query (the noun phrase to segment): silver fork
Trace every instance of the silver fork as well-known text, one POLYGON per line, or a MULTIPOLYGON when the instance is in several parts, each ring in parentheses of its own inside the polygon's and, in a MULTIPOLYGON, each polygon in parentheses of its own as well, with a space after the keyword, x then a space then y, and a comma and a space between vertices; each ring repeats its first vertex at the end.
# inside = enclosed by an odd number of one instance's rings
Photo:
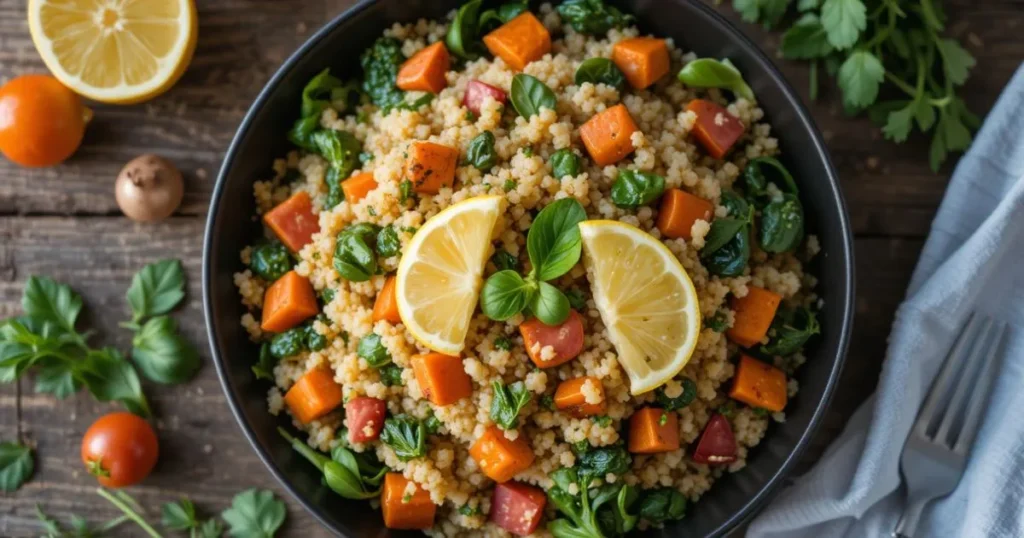
POLYGON ((1000 344, 1007 327, 1007 323, 995 321, 990 317, 973 314, 959 335, 932 387, 912 429, 901 456, 901 472, 907 487, 907 504, 893 534, 894 538, 912 538, 925 506, 933 500, 947 495, 953 491, 964 473, 968 453, 980 426, 980 421, 997 369, 995 364, 1000 344))

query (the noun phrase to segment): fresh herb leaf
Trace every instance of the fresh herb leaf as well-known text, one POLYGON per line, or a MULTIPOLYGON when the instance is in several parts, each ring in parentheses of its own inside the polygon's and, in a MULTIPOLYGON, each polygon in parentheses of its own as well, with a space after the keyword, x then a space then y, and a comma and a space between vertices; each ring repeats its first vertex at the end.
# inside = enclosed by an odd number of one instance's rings
POLYGON ((170 312, 184 297, 184 274, 180 261, 169 259, 149 264, 135 274, 126 296, 133 313, 132 322, 139 323, 145 318, 170 312))
POLYGON ((142 374, 152 381, 164 384, 179 384, 187 381, 193 377, 201 365, 201 360, 196 350, 178 334, 176 321, 168 317, 161 315, 149 319, 136 334, 133 339, 132 359, 142 374))
POLYGON ((867 21, 866 8, 862 0, 824 0, 821 10, 821 22, 826 32, 831 45, 840 50, 849 48, 857 42, 861 32, 865 30, 867 21))
POLYGON ((599 57, 595 57, 583 61, 577 69, 574 76, 574 83, 578 86, 586 82, 594 84, 604 84, 615 88, 621 90, 625 87, 626 81, 625 76, 611 59, 599 57))
POLYGON ((696 397, 697 388, 695 382, 689 378, 684 377, 679 380, 682 387, 682 391, 677 397, 668 397, 665 392, 664 387, 658 388, 655 394, 655 398, 659 405, 666 411, 676 411, 684 408, 691 404, 696 397))
POLYGON ((956 85, 961 85, 965 83, 969 75, 970 69, 976 65, 976 60, 971 54, 960 45, 958 41, 949 38, 939 39, 936 43, 937 49, 942 58, 943 70, 947 79, 956 85))
POLYGON ((750 160, 745 168, 742 176, 748 199, 764 197, 767 193, 767 186, 769 182, 774 183, 781 191, 793 194, 797 194, 799 190, 794 178, 785 166, 777 159, 773 157, 759 157, 750 160))
POLYGON ((760 230, 759 241, 761 248, 767 252, 779 253, 793 250, 799 246, 804 237, 804 214, 802 206, 797 196, 788 193, 783 195, 783 200, 770 202, 762 211, 760 222, 760 230))
POLYGON ((426 428, 422 421, 413 417, 404 414, 385 419, 380 438, 382 442, 392 448, 399 460, 406 461, 424 456, 426 452, 425 440, 426 436, 426 428))
POLYGON ((608 474, 620 476, 630 470, 632 458, 624 446, 618 445, 611 446, 599 447, 589 450, 577 458, 579 473, 582 477, 603 478, 608 474))
POLYGON ((307 83, 302 92, 302 98, 301 117, 317 116, 318 119, 320 113, 331 105, 332 94, 333 90, 342 86, 342 81, 329 73, 329 69, 324 69, 307 83))
POLYGON ((544 324, 550 326, 557 326, 564 322, 570 314, 570 305, 567 297, 557 288, 546 282, 541 281, 536 293, 532 295, 528 305, 532 313, 544 324))
POLYGON ((678 79, 688 86, 699 88, 719 88, 729 90, 738 96, 751 101, 757 100, 754 93, 744 79, 740 71, 727 60, 720 61, 710 58, 701 58, 685 64, 678 74, 678 79))
POLYGON ((33 452, 30 447, 14 442, 2 442, 0 446, 0 490, 7 492, 15 491, 30 478, 34 469, 34 461, 33 452))
POLYGON ((277 363, 277 358, 271 353, 271 343, 265 342, 261 345, 257 363, 252 366, 252 372, 257 379, 264 379, 270 381, 274 381, 274 377, 273 370, 277 363))
MULTIPOLYGON (((872 104, 876 99, 885 74, 885 68, 875 55, 866 51, 855 51, 843 63, 839 70, 838 81, 843 93, 843 100, 846 105, 856 109, 864 108, 872 104)), ((826 0, 826 4, 831 0, 826 0)))
POLYGON ((465 516, 473 516, 480 515, 480 508, 472 506, 468 504, 464 504, 457 509, 458 513, 465 516))
POLYGON ((781 309, 776 315, 769 330, 769 342, 761 347, 761 351, 767 355, 778 356, 786 356, 798 352, 813 335, 820 334, 820 325, 814 312, 807 308, 799 308, 795 309, 781 309))
POLYGON ((549 164, 552 169, 552 174, 554 178, 560 180, 567 176, 574 177, 579 176, 582 166, 582 160, 575 152, 568 148, 563 148, 552 154, 549 160, 549 164))
POLYGON ((194 504, 188 498, 182 498, 180 501, 167 503, 161 506, 161 524, 169 529, 183 531, 190 530, 199 526, 199 522, 196 515, 196 510, 194 504))
POLYGON ((793 59, 813 59, 826 57, 835 50, 828 40, 827 33, 817 16, 813 14, 808 14, 796 23, 783 35, 780 50, 784 58, 793 59))
POLYGON ((495 321, 503 321, 509 319, 523 310, 536 291, 536 286, 526 281, 515 270, 502 270, 490 276, 485 282, 480 294, 480 306, 483 313, 495 321))
POLYGON ((399 386, 403 385, 402 374, 403 369, 395 364, 391 363, 377 369, 381 379, 381 382, 387 386, 399 386))
POLYGON ((622 28, 634 22, 633 15, 624 14, 615 7, 606 5, 602 0, 566 0, 556 8, 563 22, 571 26, 575 31, 583 34, 596 35, 606 34, 612 28, 622 28))
POLYGON ((383 109, 390 109, 404 101, 404 93, 396 87, 397 74, 401 65, 406 59, 401 50, 401 43, 396 39, 388 37, 381 37, 376 40, 373 45, 364 52, 360 59, 361 65, 364 72, 363 89, 374 104, 383 109))
POLYGON ((47 323, 69 335, 77 335, 75 324, 82 307, 82 300, 71 288, 46 277, 30 276, 26 283, 22 299, 22 307, 27 317, 42 323, 47 323))
POLYGON ((500 271, 505 270, 517 270, 519 265, 517 258, 504 249, 498 249, 491 258, 491 261, 500 271))
MULTIPOLYGON (((353 170, 359 165, 358 155, 362 152, 362 143, 349 132, 330 129, 323 129, 312 133, 311 138, 314 147, 314 151, 327 160, 333 172, 335 183, 339 183, 341 179, 348 178, 353 170)), ((343 198, 343 194, 337 202, 343 198)))
POLYGON ((102 350, 90 350, 86 356, 86 360, 90 367, 88 371, 81 374, 90 393, 100 402, 119 401, 130 411, 143 417, 151 416, 150 408, 141 388, 141 384, 134 368, 116 349, 106 348, 102 350))
POLYGON ((264 242, 252 247, 249 266, 254 274, 270 282, 275 281, 292 269, 294 265, 294 259, 286 247, 278 242, 264 242))
POLYGON ((494 146, 495 142, 495 135, 490 131, 484 131, 471 140, 467 150, 467 162, 479 170, 486 172, 496 165, 498 156, 494 146))
POLYGON ((587 300, 583 291, 580 288, 574 287, 568 290, 565 294, 571 307, 575 310, 580 311, 584 310, 587 306, 587 300))
POLYGON ((557 99, 553 91, 540 80, 530 75, 521 73, 514 76, 511 85, 510 98, 515 109, 519 115, 528 118, 540 113, 542 108, 556 110, 557 99))
POLYGON ((399 255, 401 248, 401 241, 394 226, 388 226, 382 228, 377 235, 376 242, 376 248, 377 252, 381 257, 388 258, 399 255))
POLYGON ((518 424, 518 416, 521 411, 529 402, 531 398, 531 393, 521 381, 506 385, 499 381, 492 383, 493 395, 490 411, 490 418, 501 428, 505 430, 516 428, 518 424))
POLYGON ((315 146, 312 140, 312 134, 319 129, 320 123, 320 117, 316 115, 301 118, 295 122, 287 135, 288 140, 297 146, 308 151, 315 151, 315 146))
POLYGON ((582 249, 582 241, 577 224, 587 219, 585 211, 579 202, 571 198, 564 198, 551 203, 538 214, 528 233, 527 242, 528 253, 537 278, 542 281, 547 281, 558 277, 568 272, 579 260, 582 249))
POLYGON ((477 41, 480 28, 482 21, 479 17, 479 11, 483 0, 469 0, 458 9, 446 35, 445 42, 447 50, 458 57, 467 60, 477 59, 481 54, 480 45, 477 41))
POLYGON ((404 204, 406 200, 410 199, 413 195, 413 183, 409 180, 403 180, 400 184, 400 203, 404 204))
POLYGON ((640 502, 639 514, 641 518, 651 523, 658 524, 682 519, 685 515, 687 504, 686 498, 675 488, 657 488, 659 489, 648 490, 640 502))
POLYGON ((274 358, 278 359, 282 359, 296 355, 305 350, 306 330, 301 326, 297 326, 280 333, 274 335, 269 344, 269 351, 274 358))
POLYGON ((486 30, 508 22, 522 13, 529 11, 528 0, 521 0, 523 1, 505 3, 501 5, 496 9, 488 9, 481 14, 480 21, 480 30, 486 30))
POLYGON ((340 276, 354 282, 368 281, 377 271, 378 266, 375 251, 370 245, 371 240, 380 232, 378 227, 368 223, 359 223, 346 228, 339 233, 336 242, 333 265, 340 276))
POLYGON ((501 350, 507 351, 511 351, 513 344, 510 338, 502 336, 495 339, 494 343, 494 347, 501 350))
POLYGON ((656 174, 626 169, 620 169, 616 181, 612 186, 610 195, 613 202, 618 208, 634 208, 654 202, 664 191, 665 181, 663 177, 656 174))
POLYGON ((380 368, 392 361, 392 356, 382 342, 381 336, 375 333, 371 333, 360 340, 357 350, 357 355, 368 363, 371 367, 380 368))
POLYGON ((728 321, 724 312, 718 311, 713 317, 704 319, 704 325, 716 332, 721 333, 725 332, 729 328, 728 321))
POLYGON ((222 512, 221 516, 228 525, 228 534, 235 538, 272 538, 285 520, 286 512, 284 503, 277 499, 271 491, 267 490, 250 489, 237 494, 234 498, 230 508, 222 512))

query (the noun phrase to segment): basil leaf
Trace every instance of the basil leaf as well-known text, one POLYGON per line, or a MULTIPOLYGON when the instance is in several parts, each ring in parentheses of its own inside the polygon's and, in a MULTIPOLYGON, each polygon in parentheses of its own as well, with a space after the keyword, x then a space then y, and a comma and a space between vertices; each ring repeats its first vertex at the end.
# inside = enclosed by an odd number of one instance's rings
POLYGON ((557 99, 553 91, 540 80, 530 75, 520 73, 514 76, 512 82, 510 96, 513 106, 519 115, 528 118, 538 114, 542 108, 556 110, 557 99))
POLYGON ((775 317, 769 330, 769 342, 761 346, 761 351, 767 355, 778 356, 787 356, 799 351, 813 335, 820 334, 820 325, 814 312, 807 308, 780 310, 775 317))
POLYGON ((744 80, 741 73, 727 60, 720 61, 710 58, 700 58, 685 65, 678 74, 679 80, 688 86, 699 88, 717 88, 729 90, 738 96, 751 101, 756 100, 754 93, 744 80))
POLYGON ((579 261, 582 245, 578 224, 586 219, 585 209, 576 199, 564 198, 551 203, 538 214, 528 232, 527 243, 528 254, 537 278, 542 281, 551 280, 568 272, 579 261))
POLYGON ((16 491, 32 475, 34 468, 34 460, 32 448, 13 442, 2 442, 0 446, 0 491, 11 492, 16 491))
POLYGON ((728 243, 743 229, 748 225, 748 221, 729 217, 715 219, 712 223, 709 231, 705 238, 705 244, 701 252, 710 254, 722 248, 728 243))
POLYGON ((277 499, 270 490, 259 490, 254 488, 241 492, 235 496, 230 508, 222 512, 221 516, 229 527, 228 532, 230 536, 238 538, 272 538, 283 523, 286 516, 286 509, 284 503, 277 499))
POLYGON ((796 196, 789 194, 785 194, 783 200, 771 202, 762 211, 760 222, 760 232, 759 241, 761 248, 767 252, 779 253, 793 250, 799 246, 804 236, 804 215, 802 206, 796 196))
POLYGON ((518 416, 521 411, 529 402, 532 395, 523 382, 516 382, 506 386, 500 381, 494 381, 492 385, 493 395, 490 411, 490 418, 501 428, 505 430, 515 428, 518 424, 518 416))
POLYGON ((620 90, 625 86, 626 80, 624 75, 614 62, 607 58, 597 57, 587 59, 582 62, 575 72, 574 81, 575 85, 581 85, 586 82, 594 84, 604 84, 620 90))
POLYGON ((340 88, 343 84, 341 80, 329 74, 329 68, 322 71, 308 82, 304 88, 302 94, 302 98, 301 117, 316 116, 319 120, 319 114, 331 105, 332 93, 335 88, 340 88))
POLYGON ((682 387, 682 391, 680 395, 673 398, 668 397, 665 393, 663 386, 656 390, 655 396, 657 403, 666 411, 676 411, 684 408, 691 404, 696 397, 697 388, 693 380, 684 376, 680 381, 682 387))
POLYGON ((249 266, 254 274, 270 282, 275 281, 292 269, 294 265, 294 260, 287 248, 279 242, 264 242, 253 247, 251 251, 249 266))
POLYGON ((556 179, 561 179, 567 176, 575 177, 579 175, 582 167, 582 160, 575 152, 568 148, 563 148, 552 154, 548 163, 552 169, 552 176, 556 179))
POLYGON ((383 344, 380 335, 372 333, 360 340, 357 349, 357 355, 368 363, 371 367, 380 368, 392 362, 392 357, 389 351, 383 344))
POLYGON ((519 274, 512 270, 502 270, 490 276, 485 282, 480 293, 480 306, 483 313, 493 320, 502 321, 509 319, 523 310, 531 296, 533 291, 529 283, 524 280, 519 274))
POLYGON ((271 343, 265 342, 261 345, 257 363, 253 365, 251 369, 254 375, 258 379, 262 379, 274 381, 274 377, 273 370, 277 363, 277 359, 271 352, 271 343))
POLYGON ((743 172, 743 180, 748 193, 761 194, 766 190, 768 182, 773 182, 784 192, 799 194, 799 189, 793 177, 786 167, 777 159, 773 157, 758 157, 749 161, 743 172))
POLYGON ((143 319, 150 316, 165 314, 173 309, 184 297, 184 274, 179 260, 167 259, 146 266, 133 276, 132 283, 127 292, 127 300, 132 309, 133 315, 132 321, 137 324, 143 319))
POLYGON ((401 250, 401 242, 397 232, 394 226, 388 226, 381 229, 377 235, 376 244, 377 253, 384 258, 389 258, 398 255, 401 250))
POLYGON ((446 35, 445 41, 448 51, 460 58, 467 60, 473 60, 480 56, 479 46, 476 41, 480 24, 483 20, 478 20, 478 14, 483 0, 469 0, 458 9, 446 35))
POLYGON ((289 131, 287 137, 289 141, 300 148, 310 151, 314 151, 316 147, 312 140, 312 136, 319 128, 320 124, 320 120, 319 116, 314 115, 298 119, 289 131))
POLYGON ((180 384, 192 378, 198 370, 201 364, 200 358, 195 349, 178 334, 176 322, 167 316, 157 316, 148 320, 133 338, 132 358, 141 373, 151 381, 164 384, 180 384))
POLYGON ((323 473, 324 475, 324 481, 330 489, 345 499, 360 500, 374 498, 380 496, 380 491, 365 491, 362 482, 359 477, 358 473, 353 473, 352 471, 336 461, 330 461, 324 465, 323 473))
POLYGON ((664 192, 665 179, 656 174, 624 169, 618 171, 617 178, 611 189, 611 200, 620 208, 634 208, 652 203, 664 192))
POLYGON ((152 416, 146 399, 142 391, 141 386, 137 373, 130 363, 115 348, 106 348, 102 350, 90 350, 87 355, 88 369, 83 374, 85 384, 94 398, 101 402, 114 401, 119 401, 131 412, 144 417, 152 416))
POLYGON ((593 35, 599 35, 604 34, 613 28, 623 28, 634 21, 634 16, 624 14, 615 7, 606 5, 602 0, 567 0, 558 6, 557 10, 563 21, 572 27, 576 32, 593 35))
POLYGON ((557 326, 564 322, 568 317, 571 309, 568 298, 557 288, 543 281, 539 283, 538 293, 534 294, 528 304, 532 312, 540 321, 549 326, 557 326))
POLYGON ((379 234, 379 228, 371 224, 361 223, 345 228, 337 237, 333 265, 340 276, 354 282, 366 281, 377 272, 378 267, 374 250, 369 246, 369 240, 379 234))
POLYGON ((82 298, 69 287, 46 277, 30 276, 23 291, 22 306, 26 317, 45 323, 51 324, 53 328, 58 328, 70 335, 76 335, 75 324, 82 307, 82 298))
POLYGON ((494 147, 495 141, 495 137, 491 131, 484 131, 471 140, 467 150, 467 161, 473 166, 482 171, 486 172, 496 165, 498 157, 494 147))
POLYGON ((422 421, 413 417, 404 414, 386 419, 380 438, 383 443, 391 447, 400 461, 407 461, 426 455, 425 443, 426 433, 425 427, 422 421))

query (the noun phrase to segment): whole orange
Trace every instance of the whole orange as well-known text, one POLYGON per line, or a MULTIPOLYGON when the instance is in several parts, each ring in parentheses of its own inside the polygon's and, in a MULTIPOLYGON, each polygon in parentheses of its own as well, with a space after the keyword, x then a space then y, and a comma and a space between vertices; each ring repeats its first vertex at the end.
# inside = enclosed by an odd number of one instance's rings
POLYGON ((0 151, 10 160, 20 165, 30 167, 40 167, 56 165, 71 156, 81 143, 86 125, 92 114, 83 104, 78 96, 50 75, 24 75, 11 80, 0 88, 0 151))

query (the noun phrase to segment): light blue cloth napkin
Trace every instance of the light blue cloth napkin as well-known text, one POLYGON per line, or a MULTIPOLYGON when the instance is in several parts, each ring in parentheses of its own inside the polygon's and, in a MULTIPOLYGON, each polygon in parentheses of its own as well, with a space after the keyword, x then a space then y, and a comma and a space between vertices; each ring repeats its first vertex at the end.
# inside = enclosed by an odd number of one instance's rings
MULTIPOLYGON (((814 468, 788 488, 752 523, 747 536, 757 538, 890 537, 904 506, 898 457, 931 383, 966 318, 974 309, 1011 323, 1000 365, 1000 371, 963 479, 951 495, 928 505, 918 529, 917 537, 1024 537, 1024 251, 1024 65, 1005 89, 970 149, 955 170, 908 289, 907 296, 897 312, 877 392, 863 404, 814 468)), ((870 273, 858 279, 870 287, 870 273)), ((845 368, 858 368, 856 361, 848 361, 845 368)))

